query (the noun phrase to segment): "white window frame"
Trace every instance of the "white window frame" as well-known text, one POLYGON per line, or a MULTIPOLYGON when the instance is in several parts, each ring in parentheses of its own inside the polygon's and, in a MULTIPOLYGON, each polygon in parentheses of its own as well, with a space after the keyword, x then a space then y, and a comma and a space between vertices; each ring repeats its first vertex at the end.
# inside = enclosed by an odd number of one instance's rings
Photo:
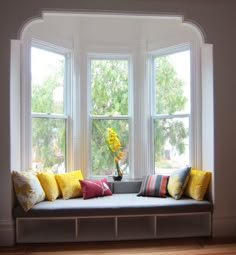
MULTIPOLYGON (((154 119, 185 117, 189 117, 189 166, 195 165, 198 161, 198 167, 201 167, 201 139, 199 139, 201 136, 201 96, 201 90, 199 82, 200 79, 196 72, 200 73, 200 60, 197 56, 198 51, 195 42, 190 42, 163 48, 155 51, 148 52, 149 74, 150 98, 150 114, 151 118, 150 123, 150 147, 149 152, 150 166, 152 170, 151 173, 154 174, 155 172, 155 161, 154 152, 155 148, 154 141, 154 119), (179 114, 169 115, 167 114, 159 115, 155 113, 155 99, 154 66, 154 59, 155 57, 167 55, 177 53, 186 50, 190 50, 190 110, 189 114, 179 114)), ((165 174, 165 171, 161 172, 165 174)))
POLYGON ((129 132, 129 139, 128 143, 129 149, 129 174, 124 177, 129 178, 133 175, 132 162, 132 151, 133 145, 131 144, 132 126, 132 114, 131 116, 132 108, 132 80, 133 74, 132 69, 133 71, 132 64, 132 56, 128 54, 101 53, 89 53, 87 56, 87 74, 88 80, 87 78, 88 96, 87 94, 88 102, 88 120, 89 124, 88 147, 88 173, 89 177, 95 178, 99 178, 102 176, 96 176, 92 174, 92 153, 91 149, 92 129, 92 119, 107 120, 127 120, 129 127, 128 134, 129 132), (91 60, 127 60, 128 62, 128 115, 92 115, 91 112, 91 102, 92 104, 91 95, 91 60))
POLYGON ((23 55, 22 64, 22 91, 21 95, 22 99, 22 107, 21 112, 23 117, 21 133, 22 137, 21 148, 21 165, 22 169, 31 169, 32 167, 32 118, 62 119, 66 120, 65 121, 66 135, 66 144, 65 153, 66 161, 65 167, 67 170, 71 168, 73 163, 72 143, 70 139, 72 135, 72 123, 71 119, 72 113, 72 78, 71 72, 72 68, 72 54, 71 50, 39 40, 34 38, 30 40, 26 38, 23 44, 22 51, 22 57, 23 55), (31 47, 35 47, 44 50, 62 55, 65 57, 65 78, 64 101, 64 114, 38 113, 33 113, 31 110, 31 47))
MULTIPOLYGON (((190 50, 191 58, 191 112, 192 116, 190 126, 192 131, 190 141, 192 143, 191 160, 191 164, 200 168, 202 163, 202 135, 201 88, 201 50, 198 42, 192 41, 185 44, 171 46, 155 51, 149 51, 145 48, 141 47, 135 51, 131 49, 128 53, 119 48, 111 53, 103 53, 99 49, 99 53, 84 49, 79 54, 70 50, 55 46, 57 48, 71 55, 70 84, 68 106, 69 111, 68 116, 68 130, 67 141, 68 164, 67 168, 69 171, 75 169, 82 169, 83 173, 86 178, 95 177, 91 173, 90 147, 89 144, 91 132, 89 105, 90 88, 90 78, 88 74, 89 66, 89 58, 110 58, 124 57, 130 59, 129 83, 129 166, 130 170, 128 178, 140 178, 145 175, 154 173, 154 149, 152 127, 152 87, 150 70, 150 57, 154 54, 180 50, 187 46, 190 50)), ((31 105, 30 54, 31 40, 26 38, 22 44, 22 66, 21 115, 21 169, 26 169, 30 168, 31 160, 31 143, 29 140, 29 135, 31 128, 31 105)), ((54 45, 44 43, 47 45, 55 47, 54 45)))

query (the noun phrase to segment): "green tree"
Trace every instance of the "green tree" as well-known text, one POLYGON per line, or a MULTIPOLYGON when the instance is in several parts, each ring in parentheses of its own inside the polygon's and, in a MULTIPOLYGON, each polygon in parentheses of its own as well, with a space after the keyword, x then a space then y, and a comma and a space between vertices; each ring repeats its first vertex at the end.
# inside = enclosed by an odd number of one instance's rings
MULTIPOLYGON (((188 99, 184 95, 184 82, 180 79, 178 77, 174 67, 171 63, 168 56, 164 56, 155 58, 155 66, 156 98, 156 114, 165 114, 172 115, 176 113, 184 110, 188 99)), ((163 157, 164 159, 165 144, 168 139, 169 144, 173 146, 180 155, 185 152, 185 146, 184 142, 188 135, 188 130, 184 127, 184 123, 179 119, 164 118, 164 119, 155 120, 154 126, 155 132, 155 162, 160 162, 163 157)))
MULTIPOLYGON (((127 62, 123 62, 118 60, 99 60, 93 62, 92 67, 92 112, 93 115, 124 115, 128 113, 128 71, 127 62)), ((173 114, 184 109, 187 101, 183 91, 184 82, 177 77, 177 74, 168 56, 156 58, 155 64, 156 68, 156 112, 159 114, 173 114)), ((92 121, 92 152, 93 174, 110 174, 114 164, 108 152, 104 139, 107 127, 114 127, 121 137, 122 144, 124 145, 124 150, 127 151, 125 160, 121 163, 127 164, 128 148, 128 122, 124 120, 96 120, 92 121)), ((167 119, 155 120, 154 126, 155 132, 155 160, 157 163, 164 158, 165 146, 167 140, 181 155, 185 150, 185 138, 189 135, 182 121, 177 119, 167 119)))
MULTIPOLYGON (((42 118, 44 117, 37 118, 33 117, 32 120, 32 144, 34 155, 35 160, 41 162, 44 168, 52 167, 56 164, 62 164, 65 160, 65 120, 61 119, 49 118, 42 118)), ((48 114, 57 113, 63 113, 63 103, 58 103, 53 100, 53 96, 55 91, 58 87, 62 86, 60 81, 63 79, 63 73, 62 71, 63 63, 61 63, 61 67, 57 71, 53 73, 44 80, 39 84, 33 84, 32 89, 31 108, 33 113, 44 113, 48 114)))
MULTIPOLYGON (((92 98, 91 113, 93 116, 100 115, 128 115, 128 61, 124 60, 93 60, 91 67, 91 100, 92 98)), ((44 163, 44 167, 50 167, 57 163, 61 163, 65 161, 65 121, 58 119, 50 119, 34 118, 32 123, 33 127, 33 145, 36 149, 36 157, 42 159, 44 163), (60 155, 55 152, 55 145, 57 151, 60 155)), ((105 139, 108 126, 114 128, 120 137, 121 142, 125 155, 122 164, 128 166, 128 120, 124 119, 115 120, 109 119, 93 119, 92 124, 92 139, 91 143, 93 174, 104 175, 111 174, 114 167, 114 163, 108 151, 105 139)), ((178 79, 176 72, 168 57, 164 56, 156 59, 156 110, 157 114, 172 114, 182 111, 185 107, 187 100, 184 94, 183 88, 184 84, 182 80, 178 79)), ((184 141, 188 134, 183 122, 177 119, 165 118, 167 119, 155 120, 154 124, 155 134, 155 162, 160 161, 164 156, 165 144, 167 140, 180 154, 184 153, 185 148, 184 141)), ((53 94, 63 76, 61 67, 61 71, 51 75, 39 86, 32 86, 32 111, 37 112, 48 113, 63 112, 63 105, 56 105, 53 99, 53 94)))
MULTIPOLYGON (((93 60, 91 67, 91 96, 92 102, 91 111, 92 115, 128 115, 128 60, 93 60)), ((128 120, 106 120, 94 119, 92 122, 92 139, 91 143, 92 151, 92 160, 93 174, 101 175, 105 174, 106 175, 111 174, 114 167, 114 162, 108 150, 105 139, 108 126, 114 128, 117 132, 120 138, 125 154, 124 158, 121 164, 127 166, 128 140, 128 120)))

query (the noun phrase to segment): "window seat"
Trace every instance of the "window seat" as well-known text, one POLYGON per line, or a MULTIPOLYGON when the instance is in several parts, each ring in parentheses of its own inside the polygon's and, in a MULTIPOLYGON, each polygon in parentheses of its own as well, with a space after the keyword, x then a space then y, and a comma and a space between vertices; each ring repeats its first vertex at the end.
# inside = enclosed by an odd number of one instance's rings
POLYGON ((176 200, 170 197, 163 198, 151 197, 138 197, 136 193, 131 193, 129 194, 114 194, 111 196, 107 196, 84 200, 81 198, 67 199, 69 200, 58 199, 52 202, 48 201, 44 201, 37 204, 28 212, 24 212, 22 208, 18 207, 14 209, 14 217, 65 217, 88 216, 124 215, 163 214, 187 213, 202 212, 212 212, 212 204, 208 201, 197 201, 190 198, 181 198, 180 200, 176 200))
POLYGON ((211 217, 213 206, 211 202, 206 200, 202 201, 197 201, 186 197, 176 200, 170 197, 163 198, 149 197, 138 197, 137 193, 141 184, 139 181, 130 182, 118 182, 110 183, 113 192, 113 196, 108 196, 83 200, 83 198, 76 198, 67 200, 59 199, 52 202, 48 201, 44 201, 37 204, 29 211, 25 212, 19 207, 14 208, 13 214, 16 219, 16 241, 19 243, 44 242, 67 242, 90 241, 121 240, 144 239, 185 237, 206 236, 211 236, 211 217))

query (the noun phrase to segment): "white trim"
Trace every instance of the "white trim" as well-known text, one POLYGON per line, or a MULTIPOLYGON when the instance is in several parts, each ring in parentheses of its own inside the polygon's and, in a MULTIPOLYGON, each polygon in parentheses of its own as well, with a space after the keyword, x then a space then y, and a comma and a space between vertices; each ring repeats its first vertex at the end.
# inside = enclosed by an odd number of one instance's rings
POLYGON ((179 22, 183 22, 183 15, 178 14, 158 13, 155 14, 151 13, 152 14, 146 13, 137 13, 117 12, 112 13, 104 11, 98 11, 94 12, 86 11, 72 11, 74 10, 62 11, 58 10, 56 11, 52 11, 46 10, 48 11, 43 11, 42 15, 44 19, 47 16, 60 16, 65 17, 69 16, 82 17, 89 17, 94 18, 92 17, 101 18, 107 17, 110 18, 115 18, 119 17, 120 18, 124 18, 141 19, 172 19, 179 20, 179 22))
POLYGON ((190 115, 191 114, 170 114, 172 115, 164 114, 159 114, 154 116, 153 115, 153 119, 167 119, 165 118, 171 119, 180 118, 184 118, 188 117, 189 119, 190 115))
POLYGON ((80 157, 80 166, 78 166, 82 169, 84 176, 88 177, 89 175, 88 169, 89 169, 89 155, 88 151, 89 151, 88 145, 89 141, 88 134, 89 127, 88 122, 89 124, 88 108, 89 110, 88 103, 88 99, 89 87, 87 86, 88 82, 88 76, 87 72, 88 68, 87 56, 85 52, 82 50, 79 51, 80 58, 78 61, 79 67, 79 71, 78 75, 80 79, 80 81, 78 87, 79 91, 80 91, 78 104, 80 109, 79 114, 80 123, 77 122, 79 126, 78 128, 79 134, 79 144, 78 148, 79 148, 77 157, 80 157))
POLYGON ((202 77, 201 75, 202 85, 202 109, 205 109, 201 113, 202 121, 201 125, 202 135, 201 139, 202 143, 202 168, 212 172, 212 178, 210 191, 208 195, 211 201, 215 201, 215 180, 214 167, 215 169, 214 162, 214 99, 213 82, 214 84, 213 77, 213 46, 206 44, 201 47, 201 71, 202 77))
POLYGON ((18 40, 11 40, 11 55, 10 78, 10 110, 11 108, 10 115, 10 130, 11 134, 10 138, 11 146, 11 169, 17 170, 21 170, 21 159, 22 161, 21 154, 21 129, 16 127, 20 127, 21 123, 21 96, 20 98, 21 90, 20 78, 21 76, 21 42, 18 40))
POLYGON ((59 114, 42 113, 41 113, 33 113, 31 114, 32 118, 38 118, 53 119, 65 119, 65 121, 68 117, 67 115, 59 114))
POLYGON ((190 49, 190 43, 188 42, 184 42, 186 43, 177 44, 165 47, 162 47, 156 50, 150 51, 148 53, 150 57, 154 57, 159 56, 157 57, 169 55, 184 51, 190 49))
POLYGON ((29 142, 29 135, 31 132, 31 80, 30 55, 30 51, 31 45, 30 38, 26 37, 23 41, 22 46, 22 57, 21 64, 22 68, 21 83, 21 121, 21 135, 22 139, 21 144, 21 169, 26 169, 30 168, 31 164, 31 156, 32 158, 31 151, 31 138, 29 142))
POLYGON ((41 40, 40 40, 36 38, 32 38, 31 41, 31 46, 34 47, 51 52, 58 53, 56 54, 64 55, 64 56, 68 54, 68 53, 71 54, 71 50, 61 46, 57 45, 55 45, 51 43, 41 40))
POLYGON ((192 149, 190 152, 192 166, 197 167, 201 169, 202 167, 202 97, 201 70, 201 66, 200 45, 196 41, 192 41, 190 46, 191 52, 190 60, 191 62, 191 102, 192 100, 191 109, 191 127, 192 133, 191 135, 192 149))
POLYGON ((108 120, 112 119, 117 120, 125 120, 129 119, 129 116, 127 115, 122 115, 124 116, 120 115, 90 115, 91 118, 95 119, 108 120))
MULTIPOLYGON (((81 80, 81 76, 80 63, 81 60, 79 48, 79 38, 74 36, 73 39, 73 52, 71 58, 72 65, 71 68, 72 87, 71 90, 71 108, 72 110, 71 115, 68 121, 71 125, 71 134, 69 134, 69 139, 71 139, 72 143, 72 147, 69 149, 72 151, 68 151, 71 156, 70 158, 71 162, 71 169, 80 169, 83 170, 83 168, 81 169, 81 155, 82 153, 80 149, 80 145, 81 123, 81 116, 80 111, 81 107, 80 102, 81 80)), ((83 171, 83 175, 86 176, 84 172, 83 171)))

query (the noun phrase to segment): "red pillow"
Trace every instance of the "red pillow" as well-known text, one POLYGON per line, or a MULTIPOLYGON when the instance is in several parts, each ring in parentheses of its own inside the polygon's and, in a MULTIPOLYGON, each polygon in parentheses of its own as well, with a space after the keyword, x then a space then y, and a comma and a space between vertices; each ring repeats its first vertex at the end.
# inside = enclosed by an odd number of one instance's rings
POLYGON ((105 196, 112 195, 112 191, 110 189, 106 178, 104 178, 100 180, 79 180, 81 185, 83 197, 83 199, 87 199, 89 198, 105 196))

